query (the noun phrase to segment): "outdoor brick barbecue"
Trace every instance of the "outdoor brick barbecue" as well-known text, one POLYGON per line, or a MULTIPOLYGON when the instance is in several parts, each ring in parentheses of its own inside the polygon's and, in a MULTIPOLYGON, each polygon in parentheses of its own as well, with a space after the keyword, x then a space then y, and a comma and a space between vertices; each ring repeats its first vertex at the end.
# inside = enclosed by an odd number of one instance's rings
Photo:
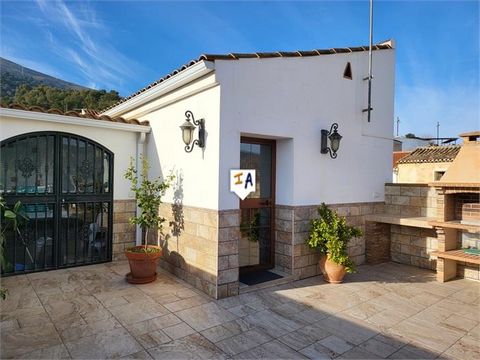
POLYGON ((459 277, 480 280, 480 256, 471 253, 480 249, 480 144, 480 132, 472 132, 460 135, 463 139, 464 143, 450 167, 440 180, 426 184, 386 184, 385 213, 367 217, 367 243, 366 254, 368 263, 377 263, 392 260, 398 262, 437 270, 437 281, 444 282, 459 277))

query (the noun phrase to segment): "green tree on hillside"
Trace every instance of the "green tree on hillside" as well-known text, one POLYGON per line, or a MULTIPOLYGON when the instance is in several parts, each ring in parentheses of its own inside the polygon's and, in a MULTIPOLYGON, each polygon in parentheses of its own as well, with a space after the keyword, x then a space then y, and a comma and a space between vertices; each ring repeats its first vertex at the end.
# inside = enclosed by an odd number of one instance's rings
POLYGON ((65 111, 82 109, 86 108, 99 111, 114 104, 121 99, 117 91, 96 90, 88 89, 84 90, 70 89, 60 89, 44 85, 32 87, 23 83, 17 87, 14 97, 2 97, 1 102, 2 106, 7 106, 12 103, 17 103, 26 106, 38 106, 47 110, 53 108, 65 111))

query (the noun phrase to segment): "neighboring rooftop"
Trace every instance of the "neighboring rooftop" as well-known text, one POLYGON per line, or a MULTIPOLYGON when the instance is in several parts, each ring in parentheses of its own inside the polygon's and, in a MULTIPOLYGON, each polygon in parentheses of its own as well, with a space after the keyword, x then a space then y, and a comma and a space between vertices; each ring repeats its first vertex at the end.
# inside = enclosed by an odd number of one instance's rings
POLYGON ((136 119, 125 119, 122 117, 112 117, 105 115, 98 114, 96 111, 87 109, 80 111, 64 111, 57 109, 50 109, 46 110, 41 107, 37 106, 32 106, 30 107, 19 104, 14 103, 2 108, 4 108, 36 112, 52 114, 74 117, 79 118, 89 119, 103 121, 107 121, 127 124, 149 126, 149 121, 140 121, 136 119))
MULTIPOLYGON (((197 59, 191 61, 138 91, 131 95, 126 97, 102 111, 103 112, 107 111, 123 103, 144 92, 168 79, 186 69, 201 61, 231 60, 248 59, 282 58, 291 57, 307 57, 348 53, 368 51, 370 47, 366 46, 360 46, 356 47, 319 49, 304 51, 303 50, 287 52, 283 51, 275 52, 242 53, 216 54, 203 54, 197 59)), ((386 50, 394 48, 393 40, 389 40, 372 46, 372 50, 386 50)))
POLYGON ((398 160, 397 164, 416 163, 427 163, 448 162, 452 162, 456 157, 461 147, 456 145, 450 145, 448 146, 438 146, 420 147, 416 149, 409 154, 399 160, 398 160))

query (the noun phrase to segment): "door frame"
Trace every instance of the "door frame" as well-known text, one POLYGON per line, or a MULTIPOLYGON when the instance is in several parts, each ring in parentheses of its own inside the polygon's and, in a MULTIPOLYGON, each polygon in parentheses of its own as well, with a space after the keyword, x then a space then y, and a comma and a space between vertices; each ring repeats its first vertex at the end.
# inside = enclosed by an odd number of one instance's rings
POLYGON ((239 268, 240 273, 247 273, 262 270, 267 270, 275 267, 275 246, 276 240, 275 221, 276 189, 276 140, 272 139, 259 138, 246 136, 241 136, 240 143, 247 143, 265 145, 271 145, 271 180, 270 184, 271 188, 270 205, 261 204, 263 198, 239 200, 240 218, 241 216, 241 210, 247 208, 265 208, 269 207, 271 212, 270 219, 270 238, 271 244, 270 249, 270 263, 262 265, 252 265, 240 267, 239 268))
MULTIPOLYGON (((35 272, 41 272, 73 267, 85 266, 108 262, 112 262, 113 238, 113 231, 114 183, 114 154, 110 149, 94 140, 78 134, 54 130, 50 131, 46 130, 23 133, 4 139, 0 141, 0 149, 7 144, 25 139, 44 136, 53 136, 53 172, 52 170, 54 192, 50 193, 14 194, 3 193, 2 195, 7 204, 12 205, 13 201, 20 201, 24 204, 53 203, 54 213, 52 232, 55 240, 53 243, 53 261, 52 267, 20 271, 16 271, 5 273, 2 270, 1 277, 11 276, 35 272), (108 222, 107 226, 108 232, 106 242, 106 258, 100 261, 61 265, 59 264, 60 254, 60 223, 62 211, 62 205, 76 200, 82 202, 106 202, 110 203, 107 216, 108 222), (90 143, 99 148, 110 156, 110 160, 108 172, 109 180, 109 192, 100 195, 95 193, 91 194, 73 193, 63 193, 62 174, 62 145, 61 143, 62 137, 70 137, 90 143)), ((1 172, 6 170, 0 169, 1 172)))

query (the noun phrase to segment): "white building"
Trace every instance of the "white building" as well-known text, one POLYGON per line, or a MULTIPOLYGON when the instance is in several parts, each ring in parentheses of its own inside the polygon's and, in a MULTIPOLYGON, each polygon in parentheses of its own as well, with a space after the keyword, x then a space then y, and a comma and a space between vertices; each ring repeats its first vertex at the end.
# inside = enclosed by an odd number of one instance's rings
MULTIPOLYGON (((52 154, 62 166, 57 166, 47 159, 40 163, 33 155, 33 173, 19 176, 19 163, 29 156, 11 155, 16 159, 3 174, 4 195, 35 203, 36 197, 55 214, 45 216, 44 222, 51 230, 50 235, 35 233, 35 242, 44 256, 48 242, 64 250, 61 259, 52 259, 48 267, 68 266, 87 261, 71 250, 72 246, 88 253, 98 237, 106 242, 97 261, 106 261, 121 257, 124 246, 131 245, 134 235, 126 220, 136 208, 123 176, 129 157, 145 152, 152 166, 150 177, 163 176, 173 171, 176 176, 174 188, 168 193, 161 211, 171 224, 165 227, 163 266, 212 296, 218 298, 238 294, 239 273, 272 268, 297 279, 318 274, 318 258, 304 244, 309 224, 317 206, 323 202, 333 205, 354 224, 363 227, 363 216, 374 212, 375 206, 384 202, 384 183, 391 180, 395 59, 394 44, 390 41, 374 46, 373 56, 374 72, 371 121, 367 122, 367 101, 368 47, 291 52, 215 55, 204 55, 103 112, 104 122, 95 116, 74 117, 15 109, 0 109, 2 152, 26 134, 37 131, 66 133, 83 136, 96 142, 61 134, 53 139, 52 154), (205 143, 202 149, 196 144, 191 152, 185 152, 180 127, 184 122, 187 109, 205 121, 205 143), (242 202, 230 190, 230 169, 255 168, 257 172, 257 191, 242 202), (321 130, 329 130, 335 122, 342 137, 336 159, 321 152, 321 130), (89 246, 78 247, 78 229, 69 233, 67 220, 79 211, 93 218, 81 224, 90 228, 89 246), (46 176, 40 174, 46 162, 54 166, 51 198, 39 189, 46 176), (105 202, 109 207, 109 216, 98 226, 93 240, 91 230, 98 214, 95 202, 105 202), (83 168, 93 168, 92 187, 86 179, 82 191, 83 168), (109 164, 113 166, 109 177, 104 174, 109 164), (103 185, 96 186, 95 179, 101 176, 103 185), (107 185, 114 190, 108 194, 103 190, 107 185), (17 185, 22 181, 29 186, 17 185), (5 180, 16 183, 10 186, 5 180)), ((354 239, 349 252, 358 264, 364 261, 365 243, 363 239, 354 239)), ((16 267, 16 271, 37 270, 25 262, 16 267)), ((39 149, 35 138, 27 146, 39 149)), ((2 158, 2 169, 8 167, 2 158)))

